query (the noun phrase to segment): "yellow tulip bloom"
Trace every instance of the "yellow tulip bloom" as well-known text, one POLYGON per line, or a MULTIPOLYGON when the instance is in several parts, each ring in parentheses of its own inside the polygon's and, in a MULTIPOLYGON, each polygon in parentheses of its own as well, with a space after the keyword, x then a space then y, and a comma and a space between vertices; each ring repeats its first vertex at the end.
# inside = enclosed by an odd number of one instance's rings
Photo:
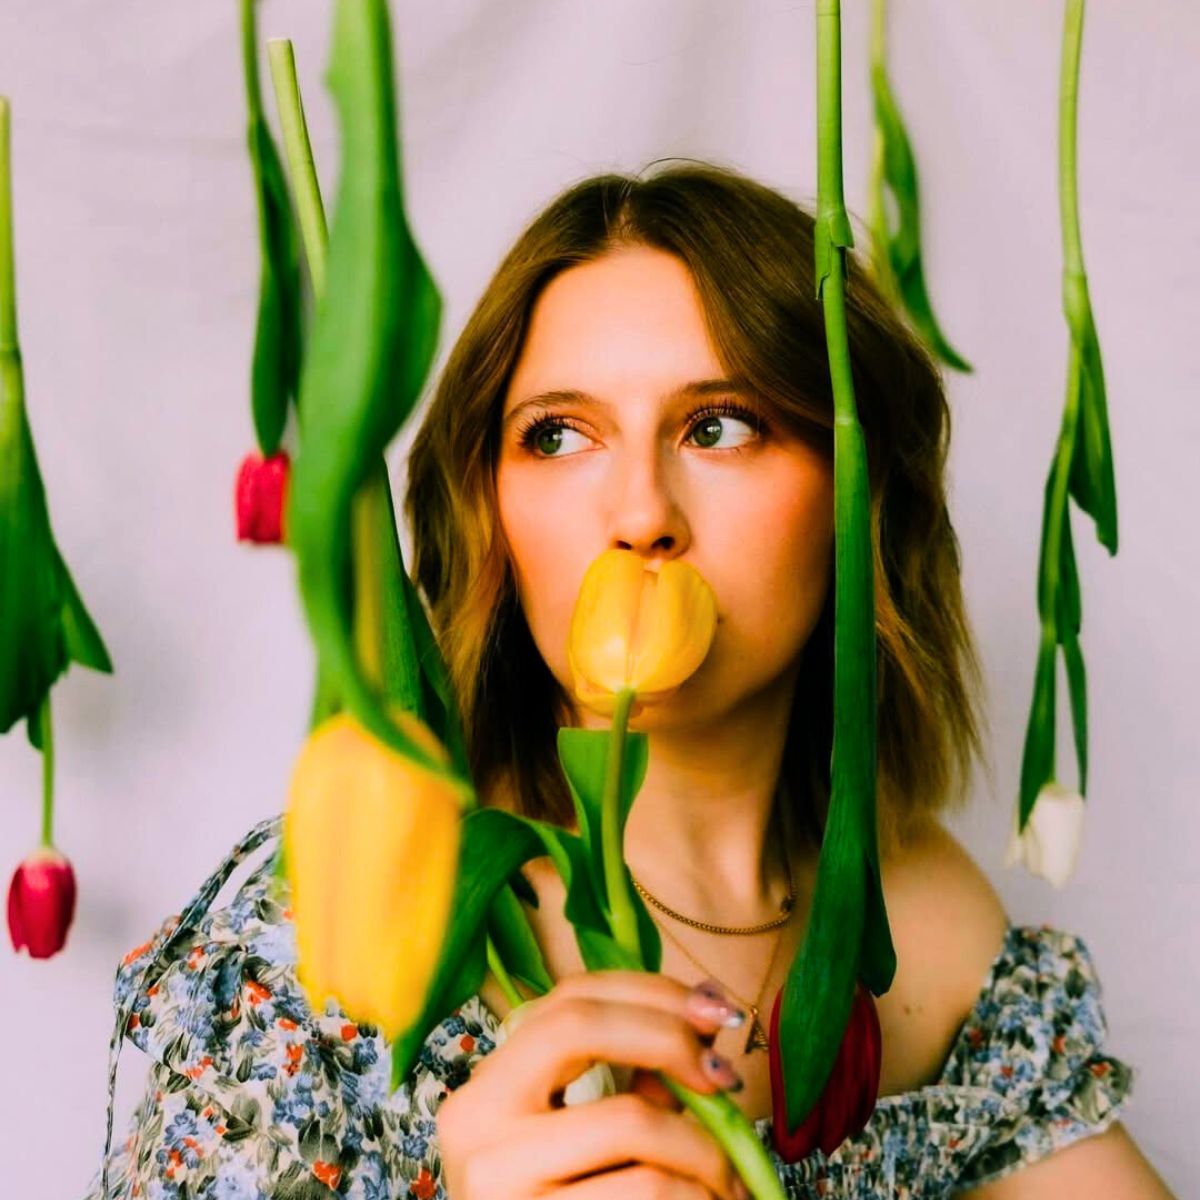
MULTIPOLYGON (((394 1040, 418 1018, 439 957, 455 887, 461 828, 462 790, 450 779, 439 777, 374 738, 351 715, 341 712, 319 725, 306 741, 293 770, 283 831, 286 867, 297 939, 297 976, 315 1013, 321 1013, 331 995, 351 1019, 377 1025, 388 1040, 394 1040)), ((450 758, 433 733, 415 715, 394 709, 391 715, 409 736, 443 763, 450 758)))
POLYGON ((575 695, 585 706, 602 715, 613 716, 616 692, 626 688, 636 690, 638 704, 654 703, 675 690, 698 669, 710 650, 717 621, 715 596, 710 586, 693 566, 680 560, 667 561, 656 571, 648 569, 643 558, 632 550, 604 550, 590 565, 582 583, 570 626, 568 654, 575 695))

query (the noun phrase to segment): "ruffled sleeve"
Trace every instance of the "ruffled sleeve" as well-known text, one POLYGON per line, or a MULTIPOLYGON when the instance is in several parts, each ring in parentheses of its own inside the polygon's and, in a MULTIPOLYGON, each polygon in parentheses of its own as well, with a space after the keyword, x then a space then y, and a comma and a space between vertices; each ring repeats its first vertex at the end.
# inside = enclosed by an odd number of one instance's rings
MULTIPOLYGON (((1132 1095, 1133 1069, 1104 1051, 1106 1032, 1100 984, 1088 949, 1077 936, 1049 927, 1010 927, 968 1019, 961 1028, 938 1081, 921 1089, 881 1097, 866 1127, 827 1158, 819 1149, 793 1165, 775 1160, 789 1200, 861 1200, 881 1196, 933 1200, 997 1180, 1072 1143, 1107 1130, 1132 1095)), ((770 1118, 756 1123, 761 1139, 770 1140, 770 1118)))
POLYGON ((279 816, 260 823, 240 842, 180 914, 169 918, 151 939, 130 951, 118 968, 115 989, 116 1021, 110 1050, 109 1101, 104 1158, 87 1200, 153 1195, 168 1199, 212 1194, 278 1200, 312 1200, 339 1195, 351 1200, 385 1200, 391 1196, 431 1200, 443 1198, 434 1117, 442 1099, 465 1075, 459 1056, 478 1039, 480 1053, 492 1048, 482 1031, 454 1013, 430 1034, 410 1078, 392 1092, 390 1053, 377 1027, 352 1021, 331 999, 323 1012, 313 1012, 296 979, 295 931, 288 910, 274 897, 270 856, 251 873, 227 906, 213 904, 235 868, 255 852, 274 849, 280 834, 279 816), (110 1157, 118 1053, 127 1040, 151 1059, 148 1085, 124 1136, 110 1157), (455 1055, 441 1053, 453 1041, 455 1055))
POLYGON ((943 1073, 943 1082, 956 1086, 986 1088, 1003 1100, 986 1138, 979 1140, 955 1183, 958 1190, 978 1186, 1005 1176, 1079 1140, 1103 1132, 1113 1124, 1133 1094, 1134 1070, 1105 1051, 1107 1032, 1100 982, 1089 950, 1078 936, 1046 926, 1011 927, 987 987, 960 1033, 943 1073))

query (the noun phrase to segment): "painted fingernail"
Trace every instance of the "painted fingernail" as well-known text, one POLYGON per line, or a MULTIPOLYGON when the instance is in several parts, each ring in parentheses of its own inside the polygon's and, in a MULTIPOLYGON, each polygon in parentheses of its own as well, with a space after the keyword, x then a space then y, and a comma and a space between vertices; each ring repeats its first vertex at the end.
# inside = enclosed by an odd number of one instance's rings
POLYGON ((728 1059, 712 1050, 705 1050, 701 1057, 701 1067, 706 1076, 721 1088, 728 1091, 740 1091, 744 1085, 744 1081, 734 1070, 728 1059))
POLYGON ((746 1017, 745 1011, 735 1005, 715 982, 706 980, 693 988, 687 999, 685 1007, 688 1015, 707 1023, 714 1022, 728 1028, 737 1028, 744 1024, 746 1017))

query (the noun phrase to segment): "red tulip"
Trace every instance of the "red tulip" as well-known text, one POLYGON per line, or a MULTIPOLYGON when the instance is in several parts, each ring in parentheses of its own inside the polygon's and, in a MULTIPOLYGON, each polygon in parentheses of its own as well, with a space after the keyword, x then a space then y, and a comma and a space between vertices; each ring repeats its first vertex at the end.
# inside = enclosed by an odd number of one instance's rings
POLYGON ((236 491, 237 540, 261 543, 279 543, 285 540, 284 526, 286 494, 290 462, 287 452, 282 450, 265 459, 256 453, 251 453, 243 460, 237 476, 236 491))
POLYGON ((76 881, 71 863, 54 848, 43 846, 28 855, 13 874, 8 895, 7 919, 14 950, 27 949, 32 958, 44 959, 52 956, 62 949, 73 918, 76 898, 76 881))
POLYGON ((776 1151, 786 1162, 795 1163, 818 1146, 828 1158, 848 1137, 856 1135, 865 1127, 875 1107, 880 1079, 882 1042, 880 1026, 874 1000, 869 990, 858 983, 847 1027, 829 1078, 821 1095, 811 1111, 794 1131, 788 1132, 779 1035, 782 989, 777 993, 771 1014, 769 1034, 769 1060, 773 1107, 772 1136, 776 1151))

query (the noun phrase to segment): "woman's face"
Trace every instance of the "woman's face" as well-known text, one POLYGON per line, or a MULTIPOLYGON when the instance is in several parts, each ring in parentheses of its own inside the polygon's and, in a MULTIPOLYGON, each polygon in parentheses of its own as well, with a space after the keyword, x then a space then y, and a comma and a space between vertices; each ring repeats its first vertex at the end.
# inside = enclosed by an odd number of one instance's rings
POLYGON ((772 687, 790 686, 804 646, 819 617, 830 581, 833 544, 833 469, 818 450, 769 419, 760 430, 754 414, 769 417, 765 405, 718 382, 726 376, 708 334, 698 294, 684 262, 662 251, 638 246, 559 273, 541 293, 504 404, 496 480, 500 520, 525 616, 538 649, 556 678, 571 693, 567 648, 569 626, 582 579, 591 561, 606 548, 632 549, 653 566, 678 557, 696 567, 715 591, 719 621, 711 651, 702 666, 673 696, 643 711, 631 724, 643 730, 706 723, 772 687))

